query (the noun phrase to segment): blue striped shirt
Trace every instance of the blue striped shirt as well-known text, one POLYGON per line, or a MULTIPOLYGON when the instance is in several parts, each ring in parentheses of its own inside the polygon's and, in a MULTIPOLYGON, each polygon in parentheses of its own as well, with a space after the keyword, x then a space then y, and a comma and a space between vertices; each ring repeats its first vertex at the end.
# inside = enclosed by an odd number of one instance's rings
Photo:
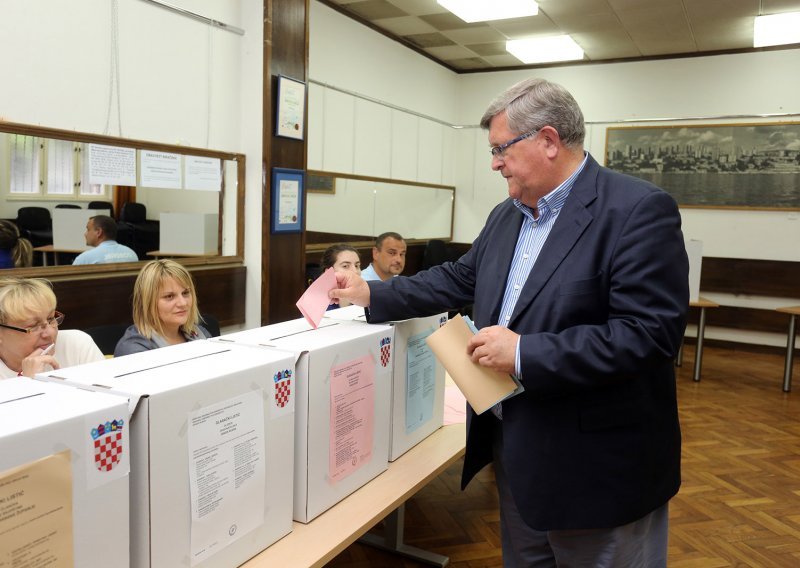
MULTIPOLYGON (((502 302, 498 325, 507 327, 521 291, 562 208, 578 176, 587 162, 588 154, 585 154, 584 159, 577 169, 555 189, 538 200, 537 205, 539 217, 535 219, 532 209, 515 199, 514 204, 523 213, 524 217, 516 245, 502 302)), ((516 348, 515 369, 517 377, 521 378, 520 342, 518 338, 516 348)))

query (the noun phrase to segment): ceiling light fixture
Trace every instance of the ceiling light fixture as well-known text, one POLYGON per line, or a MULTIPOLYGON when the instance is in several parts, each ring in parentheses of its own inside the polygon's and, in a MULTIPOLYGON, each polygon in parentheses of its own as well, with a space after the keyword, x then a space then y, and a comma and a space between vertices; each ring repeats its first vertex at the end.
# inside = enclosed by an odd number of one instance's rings
POLYGON ((437 0, 440 5, 466 22, 470 23, 504 19, 521 17, 534 16, 538 14, 538 4, 533 0, 502 0, 491 2, 484 0, 437 0))
POLYGON ((584 53, 583 49, 568 35, 512 40, 506 42, 506 50, 524 63, 529 64, 577 60, 583 59, 584 53))
POLYGON ((800 43, 800 12, 789 12, 785 13, 757 16, 754 22, 754 38, 753 43, 754 47, 800 43))

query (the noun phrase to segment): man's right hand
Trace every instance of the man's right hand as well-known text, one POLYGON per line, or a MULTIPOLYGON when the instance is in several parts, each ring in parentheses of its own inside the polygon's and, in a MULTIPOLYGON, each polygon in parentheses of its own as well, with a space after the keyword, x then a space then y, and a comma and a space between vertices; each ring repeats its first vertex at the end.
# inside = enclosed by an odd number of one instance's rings
POLYGON ((338 288, 330 291, 328 295, 331 300, 337 301, 341 299, 346 300, 353 304, 363 307, 369 307, 370 301, 370 290, 367 282, 357 275, 351 272, 341 272, 335 274, 337 281, 338 288))

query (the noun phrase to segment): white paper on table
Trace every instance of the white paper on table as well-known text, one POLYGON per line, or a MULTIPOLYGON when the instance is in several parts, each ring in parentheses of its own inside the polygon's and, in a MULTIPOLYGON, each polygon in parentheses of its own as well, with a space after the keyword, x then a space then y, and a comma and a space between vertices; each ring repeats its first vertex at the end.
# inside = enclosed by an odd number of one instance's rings
POLYGON ((206 407, 190 413, 188 436, 190 492, 192 514, 191 525, 191 565, 195 566, 245 534, 261 525, 264 520, 265 478, 264 412, 262 394, 259 389, 206 407))

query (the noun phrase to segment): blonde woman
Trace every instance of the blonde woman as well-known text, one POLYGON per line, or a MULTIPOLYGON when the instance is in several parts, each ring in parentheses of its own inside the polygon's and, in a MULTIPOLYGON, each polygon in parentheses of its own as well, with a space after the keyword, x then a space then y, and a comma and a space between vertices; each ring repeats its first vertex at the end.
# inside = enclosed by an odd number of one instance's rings
POLYGON ((141 270, 135 283, 133 295, 133 315, 134 325, 129 327, 116 346, 114 356, 121 356, 210 337, 210 333, 199 324, 200 318, 193 280, 188 271, 177 262, 167 259, 150 261, 141 270))
POLYGON ((33 251, 31 242, 27 239, 22 237, 18 227, 14 222, 7 220, 0 220, 0 268, 15 268, 28 267, 32 266, 32 259, 33 251))
POLYGON ((36 373, 102 360, 104 356, 89 335, 79 330, 58 330, 65 316, 56 310, 56 298, 48 280, 33 278, 0 278, 0 380, 17 376, 35 377, 36 373))

